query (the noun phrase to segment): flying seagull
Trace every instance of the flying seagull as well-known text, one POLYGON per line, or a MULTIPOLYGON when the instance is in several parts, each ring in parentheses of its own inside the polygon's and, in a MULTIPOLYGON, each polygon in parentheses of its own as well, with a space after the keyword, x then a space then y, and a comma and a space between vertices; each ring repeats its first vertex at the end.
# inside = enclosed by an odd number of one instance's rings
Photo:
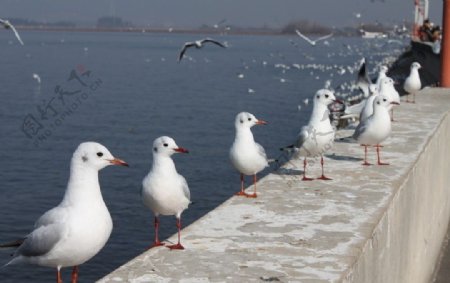
POLYGON ((19 34, 13 25, 7 20, 0 19, 0 24, 2 24, 5 29, 11 29, 14 33, 17 39, 20 43, 22 45, 24 45, 23 41, 22 41, 20 36, 19 34))
POLYGON ((300 32, 299 30, 295 30, 297 34, 298 35, 305 40, 310 44, 313 46, 315 46, 319 41, 324 40, 334 35, 332 33, 325 36, 323 36, 315 40, 312 40, 307 37, 300 32))
POLYGON ((227 47, 223 44, 217 41, 210 38, 204 38, 206 39, 199 40, 192 42, 186 42, 180 52, 178 60, 179 62, 182 60, 185 53, 188 48, 193 47, 197 48, 198 49, 202 48, 205 43, 212 43, 217 45, 223 48, 225 48, 227 47))

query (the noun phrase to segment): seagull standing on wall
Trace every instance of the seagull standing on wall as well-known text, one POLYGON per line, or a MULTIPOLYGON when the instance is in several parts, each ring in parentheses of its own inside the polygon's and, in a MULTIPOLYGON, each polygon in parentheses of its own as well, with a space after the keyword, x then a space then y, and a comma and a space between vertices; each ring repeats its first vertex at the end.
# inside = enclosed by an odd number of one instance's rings
POLYGON ((421 87, 421 82, 419 72, 418 70, 422 67, 421 66, 418 62, 413 62, 411 65, 410 69, 410 73, 408 77, 406 79, 404 83, 404 90, 408 93, 406 102, 410 103, 409 98, 410 93, 411 94, 413 95, 413 99, 411 103, 415 103, 415 96, 418 91, 420 91, 421 87))
POLYGON ((307 157, 314 157, 321 156, 321 161, 322 175, 316 179, 327 180, 332 180, 324 175, 324 165, 323 154, 330 149, 333 144, 335 135, 335 131, 330 122, 328 106, 334 102, 343 103, 335 97, 332 91, 326 89, 322 89, 317 91, 313 99, 314 106, 308 124, 302 128, 294 144, 288 146, 280 149, 283 150, 294 149, 297 156, 304 156, 303 169, 303 181, 310 181, 314 179, 306 177, 307 157))
POLYGON ((255 142, 250 128, 256 125, 266 125, 267 122, 257 119, 253 114, 246 112, 241 112, 236 117, 235 122, 236 134, 234 142, 230 150, 230 159, 235 168, 240 172, 241 184, 241 190, 235 195, 257 198, 256 189, 256 174, 268 166, 268 160, 264 148, 259 144, 255 142), (244 192, 244 175, 253 175, 254 187, 254 194, 248 194, 244 192))
POLYGON ((154 214, 155 240, 150 248, 164 245, 159 239, 158 233, 159 227, 159 215, 175 215, 176 219, 176 224, 178 231, 178 244, 166 246, 171 249, 184 249, 180 242, 181 228, 181 215, 184 210, 187 209, 190 202, 190 191, 187 183, 184 177, 177 172, 176 168, 171 156, 176 153, 187 153, 190 151, 178 146, 171 137, 163 136, 156 139, 153 144, 153 165, 151 170, 143 180, 143 185, 141 194, 144 204, 152 210, 154 214))
POLYGON ((180 62, 183 58, 184 55, 188 48, 194 47, 197 49, 199 49, 203 47, 205 43, 212 43, 219 46, 223 48, 226 48, 226 46, 218 41, 214 40, 210 38, 204 38, 206 39, 199 40, 192 42, 186 42, 183 47, 179 54, 179 56, 178 61, 180 62))
POLYGON ((123 161, 114 157, 105 146, 92 142, 86 142, 79 145, 72 157, 70 168, 70 175, 65 194, 63 199, 59 205, 48 211, 37 220, 33 231, 21 239, 10 243, 0 245, 0 248, 17 247, 12 260, 7 265, 24 262, 41 266, 55 268, 57 272, 56 277, 57 283, 62 283, 61 268, 73 266, 71 282, 76 283, 78 279, 78 266, 86 262, 98 253, 104 246, 109 238, 113 228, 113 223, 109 212, 102 197, 97 173, 106 166, 113 165, 129 166, 123 161))

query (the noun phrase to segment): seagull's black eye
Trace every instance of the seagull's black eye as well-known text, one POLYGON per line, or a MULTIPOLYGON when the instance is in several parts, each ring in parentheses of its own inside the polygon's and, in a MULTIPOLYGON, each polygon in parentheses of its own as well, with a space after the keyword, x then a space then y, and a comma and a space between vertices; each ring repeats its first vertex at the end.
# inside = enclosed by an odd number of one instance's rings
POLYGON ((156 147, 153 149, 155 153, 156 152, 158 151, 156 147))
POLYGON ((241 125, 243 122, 242 118, 240 121, 241 125))
POLYGON ((252 119, 253 118, 248 118, 248 121, 251 121, 252 119))
POLYGON ((329 98, 329 95, 327 94, 325 94, 325 98, 329 98))
POLYGON ((380 102, 378 100, 377 104, 380 105, 380 102))
POLYGON ((98 157, 102 157, 103 155, 103 153, 102 152, 98 152, 97 155, 98 157))
POLYGON ((166 143, 163 144, 164 147, 168 147, 168 144, 166 143))
POLYGON ((388 100, 384 98, 383 100, 384 102, 388 100))
POLYGON ((320 97, 320 95, 317 95, 317 99, 321 98, 320 97))

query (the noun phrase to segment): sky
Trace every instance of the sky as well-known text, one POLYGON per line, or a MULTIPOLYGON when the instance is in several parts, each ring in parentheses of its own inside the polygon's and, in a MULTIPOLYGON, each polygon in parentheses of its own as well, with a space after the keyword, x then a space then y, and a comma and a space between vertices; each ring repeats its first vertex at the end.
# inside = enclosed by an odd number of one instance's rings
MULTIPOLYGON (((226 24, 247 27, 261 27, 265 25, 271 27, 281 27, 291 21, 300 20, 309 20, 329 26, 353 26, 361 21, 368 22, 374 22, 378 21, 387 24, 413 20, 413 6, 414 0, 0 0, 0 18, 26 18, 46 22, 65 20, 81 23, 94 24, 99 17, 114 15, 141 26, 170 27, 184 27, 188 28, 197 27, 203 24, 213 25, 226 18, 226 24), (360 20, 354 16, 358 13, 362 14, 360 20)), ((442 0, 430 0, 430 20, 440 25, 442 14, 442 0)))

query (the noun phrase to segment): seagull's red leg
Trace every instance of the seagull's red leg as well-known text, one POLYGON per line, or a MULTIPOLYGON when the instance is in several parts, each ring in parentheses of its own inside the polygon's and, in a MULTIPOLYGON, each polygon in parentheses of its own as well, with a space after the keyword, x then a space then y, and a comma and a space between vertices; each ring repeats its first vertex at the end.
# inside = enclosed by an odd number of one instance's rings
POLYGON ((394 108, 392 108, 391 111, 391 122, 394 122, 394 108))
POLYGON ((361 164, 367 166, 371 165, 371 164, 367 162, 367 145, 361 145, 365 147, 364 152, 365 153, 364 156, 364 163, 361 164))
POLYGON ((409 98, 410 94, 408 93, 406 96, 406 103, 410 103, 409 98))
POLYGON ((304 166, 303 176, 302 181, 311 181, 314 179, 306 177, 306 173, 307 161, 305 156, 303 164, 304 166))
POLYGON ((247 196, 247 195, 244 190, 244 174, 241 173, 240 176, 241 185, 241 189, 240 192, 239 192, 234 195, 241 196, 247 196))
POLYGON ((416 95, 414 91, 413 95, 413 99, 411 103, 416 103, 415 99, 415 95, 416 95))
POLYGON ((155 215, 154 220, 155 236, 155 240, 153 244, 149 247, 147 248, 150 249, 158 246, 162 246, 165 245, 164 243, 160 242, 159 237, 159 222, 160 224, 159 217, 155 215))
POLYGON ((176 219, 176 225, 178 229, 178 243, 174 245, 171 245, 167 246, 170 250, 177 249, 183 250, 184 248, 181 244, 180 240, 181 236, 181 217, 176 219))
POLYGON ((325 176, 324 173, 324 163, 323 156, 321 156, 321 161, 322 175, 318 178, 316 179, 325 180, 332 180, 332 179, 325 176))
POLYGON ((254 187, 254 193, 252 194, 247 194, 246 196, 250 198, 256 198, 257 196, 256 191, 256 187, 257 177, 255 173, 253 177, 254 187))
POLYGON ((74 266, 72 271, 71 278, 71 283, 77 283, 78 279, 78 274, 79 270, 78 266, 74 266))
POLYGON ((382 146, 378 145, 376 146, 377 150, 377 153, 378 165, 389 165, 389 163, 385 163, 381 162, 380 157, 380 147, 382 146))
POLYGON ((61 274, 60 269, 61 268, 57 268, 57 283, 63 283, 61 274))

